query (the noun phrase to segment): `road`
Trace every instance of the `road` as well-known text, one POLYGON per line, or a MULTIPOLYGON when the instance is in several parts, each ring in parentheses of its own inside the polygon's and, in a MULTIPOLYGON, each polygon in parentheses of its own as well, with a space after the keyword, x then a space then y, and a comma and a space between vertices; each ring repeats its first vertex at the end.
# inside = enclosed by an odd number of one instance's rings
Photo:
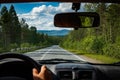
POLYGON ((69 52, 66 50, 62 48, 57 45, 53 45, 53 46, 45 48, 31 52, 26 53, 25 55, 26 55, 34 59, 35 60, 40 60, 53 59, 57 58, 60 59, 66 59, 71 60, 69 59, 76 60, 85 61, 85 60, 74 54, 70 52, 69 52))

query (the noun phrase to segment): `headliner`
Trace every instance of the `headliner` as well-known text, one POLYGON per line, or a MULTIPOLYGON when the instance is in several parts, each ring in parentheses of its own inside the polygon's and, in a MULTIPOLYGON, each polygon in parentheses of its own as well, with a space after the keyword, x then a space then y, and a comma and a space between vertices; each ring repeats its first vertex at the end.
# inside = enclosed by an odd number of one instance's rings
POLYGON ((101 2, 106 3, 120 3, 120 0, 0 0, 0 3, 16 3, 29 2, 71 2, 78 3, 82 2, 86 3, 90 2, 88 3, 97 3, 101 2))

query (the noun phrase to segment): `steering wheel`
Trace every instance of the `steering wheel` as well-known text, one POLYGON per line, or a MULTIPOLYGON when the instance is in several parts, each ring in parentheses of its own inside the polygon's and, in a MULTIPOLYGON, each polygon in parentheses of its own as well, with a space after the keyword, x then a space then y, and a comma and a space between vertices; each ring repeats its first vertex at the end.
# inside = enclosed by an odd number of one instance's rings
MULTIPOLYGON (((25 63, 29 63, 28 64, 33 66, 33 68, 36 68, 39 72, 40 70, 42 65, 39 64, 31 58, 27 56, 21 54, 11 53, 3 53, 5 54, 0 54, 0 63, 3 59, 12 58, 19 59, 25 62, 25 63)), ((26 80, 26 79, 18 77, 12 76, 8 76, 10 77, 6 76, 2 78, 1 77, 0 75, 0 80, 26 80)), ((10 65, 12 65, 11 63, 10 65)), ((23 66, 22 64, 21 66, 23 66)))

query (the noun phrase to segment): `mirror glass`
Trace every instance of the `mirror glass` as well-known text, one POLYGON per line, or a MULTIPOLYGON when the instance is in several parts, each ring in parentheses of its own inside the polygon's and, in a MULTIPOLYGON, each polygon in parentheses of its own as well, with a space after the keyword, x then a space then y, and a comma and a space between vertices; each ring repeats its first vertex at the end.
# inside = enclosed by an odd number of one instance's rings
POLYGON ((56 14, 54 18, 54 24, 56 27, 60 27, 73 28, 85 28, 94 27, 98 27, 99 25, 99 15, 96 13, 87 13, 89 12, 85 13, 86 12, 82 13, 64 13, 56 14))

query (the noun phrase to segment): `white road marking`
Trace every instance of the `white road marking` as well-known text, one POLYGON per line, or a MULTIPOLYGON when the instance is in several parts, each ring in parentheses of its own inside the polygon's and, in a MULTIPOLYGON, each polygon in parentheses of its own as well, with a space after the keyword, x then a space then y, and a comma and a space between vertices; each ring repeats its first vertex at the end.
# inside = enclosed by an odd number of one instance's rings
POLYGON ((48 54, 46 53, 50 53, 48 52, 52 50, 52 48, 50 49, 46 52, 44 53, 40 60, 44 59, 44 57, 48 54))
POLYGON ((80 60, 83 61, 87 62, 87 61, 83 59, 76 55, 69 52, 67 53, 71 54, 80 60))
POLYGON ((62 49, 67 53, 72 55, 78 59, 82 61, 88 62, 87 61, 76 55, 60 47, 62 49))
POLYGON ((75 55, 75 54, 68 51, 58 46, 51 46, 51 47, 38 50, 34 51, 36 52, 31 52, 31 54, 29 53, 28 55, 32 57, 30 58, 36 59, 34 60, 39 60, 48 59, 57 58, 70 59, 83 61, 88 62, 79 56, 75 55), (42 54, 41 55, 37 55, 39 56, 36 55, 38 54, 42 54), (69 55, 64 55, 64 54, 68 54, 69 55), (33 55, 34 53, 35 55, 35 56, 33 55), (58 53, 56 52, 59 51, 58 53), (43 54, 40 53, 45 53, 43 54), (49 53, 50 53, 50 54, 49 55, 49 53), (52 55, 52 53, 53 53, 53 54, 52 55), (29 55, 29 54, 30 54, 31 55, 29 55))

